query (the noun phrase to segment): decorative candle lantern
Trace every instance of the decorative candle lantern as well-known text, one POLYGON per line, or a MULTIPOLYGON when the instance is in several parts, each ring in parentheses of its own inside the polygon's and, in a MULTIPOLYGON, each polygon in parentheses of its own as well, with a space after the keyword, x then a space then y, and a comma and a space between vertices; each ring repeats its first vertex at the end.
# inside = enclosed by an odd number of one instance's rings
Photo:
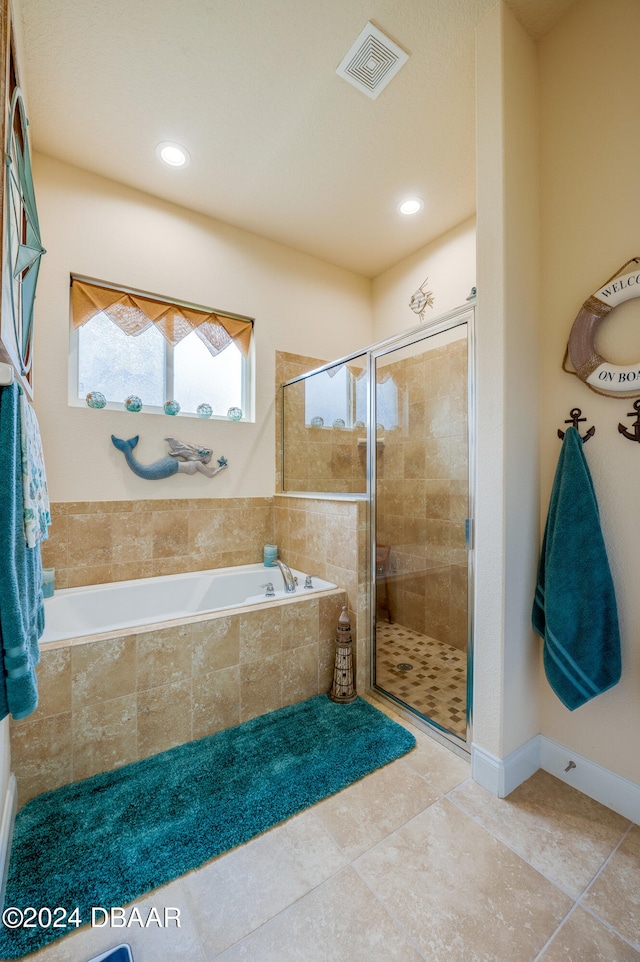
POLYGON ((347 704, 356 700, 357 696, 354 678, 351 626, 346 606, 343 606, 337 625, 336 640, 336 650, 333 682, 329 697, 334 702, 347 704))

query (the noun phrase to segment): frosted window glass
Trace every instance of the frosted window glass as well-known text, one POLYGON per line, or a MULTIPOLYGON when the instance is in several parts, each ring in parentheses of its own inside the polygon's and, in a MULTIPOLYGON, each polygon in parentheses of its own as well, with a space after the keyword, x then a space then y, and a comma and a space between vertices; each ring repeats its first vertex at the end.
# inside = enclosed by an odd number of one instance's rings
POLYGON ((355 400, 356 406, 355 421, 361 421, 366 425, 368 422, 367 397, 367 380, 366 371, 356 378, 355 387, 355 400))
POLYGON ((392 429, 398 425, 398 389, 392 377, 389 377, 387 380, 376 385, 376 401, 377 423, 382 424, 385 429, 392 429))
POLYGON ((344 364, 332 378, 325 370, 305 380, 305 424, 310 425, 313 417, 322 417, 325 425, 330 427, 336 419, 340 418, 345 421, 345 425, 350 425, 348 385, 349 373, 347 368, 344 364))
POLYGON ((232 343, 219 354, 214 357, 194 330, 174 347, 174 399, 180 402, 182 413, 195 413, 199 405, 205 402, 211 405, 214 415, 225 415, 230 407, 236 406, 242 408, 242 367, 243 357, 236 345, 232 343))
POLYGON ((170 346, 160 331, 152 325, 137 336, 127 335, 102 312, 78 329, 78 398, 83 400, 90 391, 100 391, 108 401, 120 404, 131 394, 141 397, 143 408, 162 407, 167 400, 178 400, 182 413, 195 415, 200 404, 209 403, 215 415, 224 417, 230 407, 243 408, 245 359, 234 342, 214 357, 194 330, 174 346, 170 346))
POLYGON ((166 399, 165 386, 165 350, 166 342, 162 334, 152 326, 138 336, 127 335, 102 312, 79 329, 79 343, 78 398, 84 398, 89 391, 101 391, 110 402, 122 402, 131 394, 139 396, 144 405, 162 405, 166 399))

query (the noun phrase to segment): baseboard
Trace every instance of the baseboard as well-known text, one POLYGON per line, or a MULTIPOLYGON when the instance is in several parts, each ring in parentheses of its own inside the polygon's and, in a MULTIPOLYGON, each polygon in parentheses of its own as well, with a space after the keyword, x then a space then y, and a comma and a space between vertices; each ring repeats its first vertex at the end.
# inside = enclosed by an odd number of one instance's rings
POLYGON ((544 770, 633 822, 640 825, 640 785, 614 773, 600 765, 545 736, 540 736, 541 766, 544 770), (571 761, 576 766, 565 771, 571 761))
POLYGON ((472 744, 471 761, 471 772, 472 778, 493 794, 501 798, 505 797, 532 775, 541 767, 540 758, 540 736, 536 736, 505 759, 498 758, 476 744, 472 744))
POLYGON ((4 895, 8 872, 14 825, 17 808, 17 783, 15 775, 11 773, 9 779, 2 812, 2 819, 0 825, 0 906, 4 905, 4 895))
POLYGON ((497 797, 504 798, 540 768, 633 822, 640 824, 640 785, 614 773, 585 757, 545 736, 538 735, 503 760, 477 745, 472 745, 471 764, 472 778, 497 797), (571 761, 575 764, 566 771, 571 761))

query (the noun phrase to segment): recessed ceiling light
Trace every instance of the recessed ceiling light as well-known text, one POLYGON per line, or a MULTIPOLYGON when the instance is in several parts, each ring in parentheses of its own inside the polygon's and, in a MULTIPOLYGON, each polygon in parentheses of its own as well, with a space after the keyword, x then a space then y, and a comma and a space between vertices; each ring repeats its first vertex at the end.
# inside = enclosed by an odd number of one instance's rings
POLYGON ((423 209, 424 203, 422 199, 418 197, 412 197, 404 200, 398 204, 397 210, 402 214, 406 216, 412 215, 417 213, 423 209))
POLYGON ((187 150, 183 147, 176 143, 170 142, 161 142, 156 148, 156 154, 160 160, 168 166, 176 168, 187 166, 190 161, 190 156, 187 150))

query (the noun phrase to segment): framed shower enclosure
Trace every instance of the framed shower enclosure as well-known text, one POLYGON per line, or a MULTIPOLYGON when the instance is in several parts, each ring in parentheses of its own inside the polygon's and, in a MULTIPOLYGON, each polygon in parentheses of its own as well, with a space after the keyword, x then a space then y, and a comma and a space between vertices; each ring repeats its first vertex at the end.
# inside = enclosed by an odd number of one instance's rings
POLYGON ((370 689, 458 752, 470 752, 472 719, 473 599, 474 381, 473 377, 474 307, 472 302, 437 319, 292 379, 283 385, 282 473, 283 493, 364 500, 368 508, 368 549, 358 560, 358 581, 366 587, 370 689))

